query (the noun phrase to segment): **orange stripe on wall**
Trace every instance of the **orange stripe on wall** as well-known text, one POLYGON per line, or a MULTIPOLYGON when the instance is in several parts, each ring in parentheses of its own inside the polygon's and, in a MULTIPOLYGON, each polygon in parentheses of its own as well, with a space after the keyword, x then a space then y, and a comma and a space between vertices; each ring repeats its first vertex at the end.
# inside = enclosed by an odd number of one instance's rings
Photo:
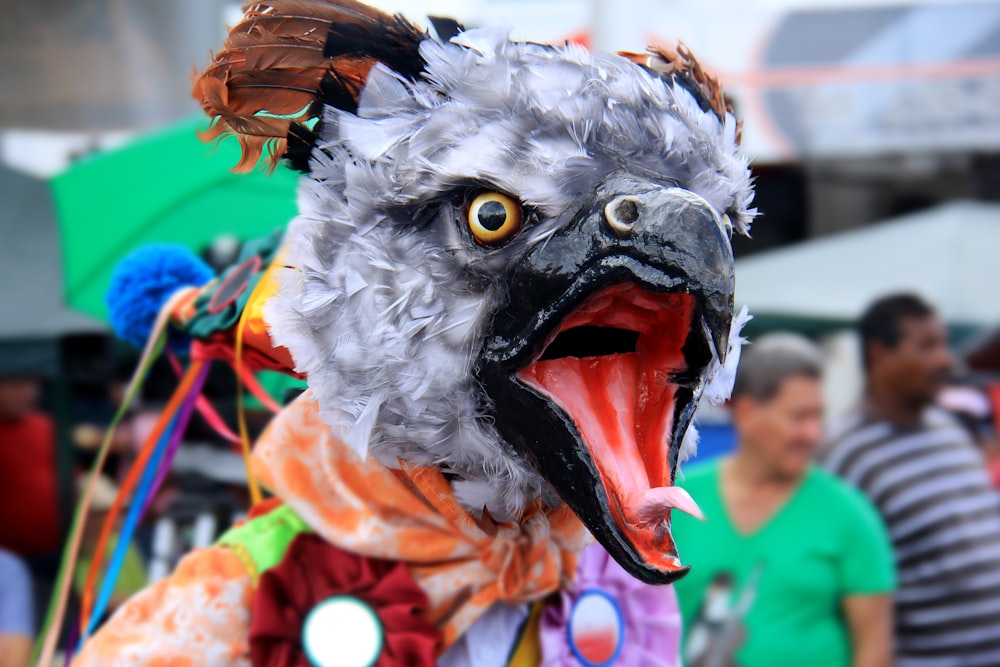
POLYGON ((758 69, 740 72, 720 72, 719 76, 723 83, 729 86, 776 87, 803 86, 836 83, 857 83, 899 80, 991 77, 1000 76, 1000 58, 974 59, 945 62, 862 66, 862 65, 785 67, 776 69, 758 69))

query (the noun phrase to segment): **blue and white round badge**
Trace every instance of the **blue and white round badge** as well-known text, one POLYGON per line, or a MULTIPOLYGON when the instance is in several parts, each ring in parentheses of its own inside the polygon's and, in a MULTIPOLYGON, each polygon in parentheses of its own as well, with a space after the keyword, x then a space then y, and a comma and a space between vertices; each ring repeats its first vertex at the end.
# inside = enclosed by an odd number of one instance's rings
POLYGON ((333 596, 316 605, 309 613, 302 627, 302 643, 306 656, 313 667, 371 667, 377 662, 384 644, 384 631, 380 620, 374 610, 363 601, 352 596, 333 596))
POLYGON ((605 667, 614 663, 620 653, 625 641, 625 626, 623 613, 616 600, 606 592, 598 589, 592 589, 582 592, 573 605, 567 629, 569 646, 576 658, 587 667, 605 667))

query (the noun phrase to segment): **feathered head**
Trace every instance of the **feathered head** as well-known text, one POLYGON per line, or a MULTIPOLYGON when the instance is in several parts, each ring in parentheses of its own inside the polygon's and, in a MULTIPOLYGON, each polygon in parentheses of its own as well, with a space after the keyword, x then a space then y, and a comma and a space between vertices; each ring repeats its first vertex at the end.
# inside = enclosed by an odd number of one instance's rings
POLYGON ((288 230, 285 281, 266 311, 274 341, 290 350, 335 434, 359 451, 394 467, 399 461, 440 466, 469 508, 513 516, 535 501, 568 503, 615 558, 644 581, 668 581, 683 571, 669 531, 670 508, 693 509, 683 493, 672 486, 685 434, 710 376, 726 361, 733 315, 732 232, 745 233, 753 216, 751 181, 745 160, 737 154, 739 128, 717 85, 687 51, 596 55, 574 45, 555 46, 513 41, 501 30, 460 30, 454 22, 438 21, 433 34, 349 0, 279 0, 249 4, 214 63, 196 83, 196 94, 220 131, 234 131, 245 149, 242 167, 249 168, 267 151, 273 161, 284 156, 306 173, 299 195, 300 214, 288 230))

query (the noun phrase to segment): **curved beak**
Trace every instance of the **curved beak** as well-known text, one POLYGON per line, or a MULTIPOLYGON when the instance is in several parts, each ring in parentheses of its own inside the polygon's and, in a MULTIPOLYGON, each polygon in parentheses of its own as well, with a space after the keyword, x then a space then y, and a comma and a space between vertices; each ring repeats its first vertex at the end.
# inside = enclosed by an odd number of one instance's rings
POLYGON ((604 181, 573 222, 527 254, 513 270, 509 304, 493 319, 478 376, 491 400, 502 436, 528 458, 615 559, 634 576, 649 583, 667 583, 685 574, 670 532, 670 510, 677 509, 699 515, 696 503, 682 490, 673 486, 680 446, 701 395, 705 371, 714 357, 723 362, 733 313, 733 258, 726 224, 706 201, 689 191, 618 174, 604 181))

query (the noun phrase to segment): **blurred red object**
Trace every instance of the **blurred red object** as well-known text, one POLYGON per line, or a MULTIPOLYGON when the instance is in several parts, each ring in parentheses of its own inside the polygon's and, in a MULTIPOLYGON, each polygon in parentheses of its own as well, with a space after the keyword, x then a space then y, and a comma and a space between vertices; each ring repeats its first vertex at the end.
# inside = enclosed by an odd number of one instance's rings
MULTIPOLYGON (((992 411, 995 433, 1000 433, 1000 383, 991 383, 986 388, 989 399, 992 407, 992 411)), ((994 486, 1000 488, 1000 455, 995 454, 988 462, 990 473, 994 486)))
POLYGON ((60 546, 60 525, 58 501, 58 484, 56 472, 55 432, 53 422, 48 416, 35 410, 17 419, 0 419, 0 440, 4 445, 0 450, 0 505, 3 509, 3 520, 0 524, 0 545, 24 557, 38 556, 54 552, 60 546))

